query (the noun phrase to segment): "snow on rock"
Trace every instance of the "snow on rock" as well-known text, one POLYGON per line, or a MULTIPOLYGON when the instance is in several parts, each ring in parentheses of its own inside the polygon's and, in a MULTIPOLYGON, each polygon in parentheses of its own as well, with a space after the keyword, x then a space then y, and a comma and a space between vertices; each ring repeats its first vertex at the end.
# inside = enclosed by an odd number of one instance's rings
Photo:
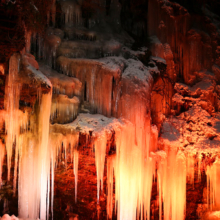
MULTIPOLYGON (((204 109, 208 111, 212 115, 219 107, 217 96, 216 82, 213 80, 211 76, 209 78, 205 76, 201 81, 192 86, 193 87, 180 83, 176 83, 173 89, 177 92, 174 96, 173 101, 173 106, 175 106, 179 109, 180 107, 185 106, 184 109, 187 109, 186 105, 190 103, 191 106, 193 102, 199 105, 204 109), (174 98, 180 95, 185 97, 181 99, 184 102, 179 102, 178 107, 174 98)), ((177 109, 177 115, 179 111, 177 109)))
POLYGON ((39 65, 35 59, 35 58, 32 54, 26 53, 25 53, 22 58, 23 58, 24 65, 30 65, 37 69, 38 70, 39 69, 39 65))
POLYGON ((166 66, 167 65, 166 60, 160 57, 156 57, 152 56, 150 57, 151 59, 152 60, 157 64, 166 66))
POLYGON ((52 88, 52 85, 50 81, 39 69, 39 65, 35 59, 35 58, 33 55, 25 53, 21 58, 21 63, 22 63, 19 75, 19 76, 23 75, 20 78, 21 83, 25 83, 28 84, 29 82, 29 86, 40 87, 38 86, 44 85, 44 87, 52 88))
POLYGON ((122 56, 126 59, 130 59, 129 58, 142 61, 143 63, 147 63, 148 59, 149 59, 150 53, 149 49, 145 47, 140 48, 137 50, 133 50, 127 47, 122 47, 121 52, 122 56))
POLYGON ((46 87, 51 88, 52 88, 52 85, 49 79, 43 74, 42 73, 41 71, 37 70, 30 65, 29 66, 28 65, 26 69, 27 73, 26 71, 29 81, 30 79, 31 85, 37 86, 36 85, 38 86, 43 85, 46 87))
POLYGON ((162 127, 161 142, 163 146, 174 146, 185 147, 187 151, 205 153, 215 153, 219 151, 218 147, 220 143, 220 138, 219 133, 220 129, 219 122, 219 114, 215 117, 211 117, 211 115, 206 111, 199 106, 194 105, 187 111, 182 113, 178 116, 169 118, 165 120, 162 127))
POLYGON ((113 118, 108 118, 102 115, 98 114, 86 114, 80 113, 76 119, 71 123, 65 124, 55 124, 51 125, 51 129, 56 133, 60 132, 61 133, 70 133, 70 134, 75 131, 75 132, 79 132, 87 134, 91 134, 89 133, 92 132, 94 136, 101 134, 104 131, 110 132, 120 126, 122 122, 121 120, 113 118))

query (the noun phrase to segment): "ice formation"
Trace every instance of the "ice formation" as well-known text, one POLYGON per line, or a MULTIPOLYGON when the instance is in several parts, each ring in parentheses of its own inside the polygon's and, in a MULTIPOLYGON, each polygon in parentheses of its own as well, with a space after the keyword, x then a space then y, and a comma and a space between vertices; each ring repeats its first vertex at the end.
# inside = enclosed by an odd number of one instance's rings
POLYGON ((18 81, 18 74, 20 66, 20 55, 16 54, 14 54, 11 58, 9 64, 9 74, 8 81, 6 89, 6 93, 7 95, 5 98, 5 109, 7 113, 6 119, 5 124, 6 122, 6 130, 7 134, 6 143, 7 158, 8 174, 8 181, 10 178, 11 163, 12 155, 13 145, 15 141, 18 142, 19 131, 20 129, 19 105, 19 101, 20 95, 21 85, 18 81))
POLYGON ((78 175, 78 170, 79 156, 79 151, 75 149, 74 150, 74 169, 75 183, 75 204, 77 201, 77 189, 78 175))
POLYGON ((76 0, 72 1, 70 0, 68 1, 61 1, 61 6, 63 22, 66 26, 75 26, 80 25, 82 24, 81 9, 76 0))
POLYGON ((206 173, 207 177, 207 202, 211 210, 217 211, 215 210, 220 210, 220 199, 219 197, 220 193, 218 185, 219 185, 220 181, 219 177, 220 167, 220 162, 218 157, 213 164, 213 165, 207 167, 206 173))
POLYGON ((102 191, 103 189, 103 182, 104 168, 105 162, 106 150, 107 140, 107 136, 105 132, 105 130, 95 141, 95 159, 96 163, 97 181, 97 200, 99 201, 100 188, 102 191))
MULTIPOLYGON (((141 66, 139 62, 131 60, 127 61, 121 58, 117 59, 103 59, 98 62, 90 60, 74 60, 61 57, 62 61, 59 65, 67 75, 75 76, 81 80, 84 85, 83 89, 85 102, 96 105, 97 111, 107 116, 113 115, 127 119, 122 122, 112 118, 107 118, 101 115, 80 114, 75 120, 78 111, 71 104, 78 106, 79 101, 62 94, 56 94, 66 87, 63 91, 70 96, 80 93, 80 86, 75 87, 77 81, 72 78, 66 84, 67 78, 56 73, 48 73, 45 67, 41 67, 55 86, 53 97, 51 91, 47 93, 38 92, 36 117, 28 115, 29 127, 28 129, 23 116, 22 121, 24 128, 22 133, 16 130, 18 139, 16 143, 16 161, 19 155, 19 216, 27 218, 37 218, 40 211, 40 218, 47 219, 49 215, 49 196, 51 192, 51 206, 53 210, 54 170, 59 160, 59 153, 63 145, 65 156, 70 146, 72 154, 75 179, 75 203, 77 199, 78 162, 79 154, 77 148, 79 132, 89 134, 92 130, 92 136, 94 140, 96 169, 97 175, 97 200, 99 201, 100 190, 103 190, 103 176, 109 136, 114 130, 116 142, 116 155, 112 155, 111 159, 108 159, 108 184, 107 214, 111 219, 113 208, 113 175, 115 179, 115 206, 119 219, 134 219, 137 214, 141 219, 150 217, 151 192, 156 166, 156 156, 150 152, 157 152, 157 138, 158 132, 156 127, 150 125, 150 118, 148 109, 150 106, 147 100, 151 86, 151 77, 147 68, 141 66), (49 132, 49 118, 54 119, 55 115, 60 115, 59 124, 50 125, 50 135, 49 132), (106 93, 107 97, 100 98, 100 91, 106 93), (120 74, 123 83, 122 88, 119 82, 120 74), (120 97, 118 93, 119 88, 122 92, 120 97), (61 79, 60 86, 56 79, 61 79), (86 75, 89 66, 91 71, 86 75), (74 91, 68 90, 69 85, 74 91), (133 71, 137 66, 139 71, 133 71), (62 124, 70 121, 74 122, 67 124, 62 124), (127 65, 125 71, 123 65, 127 65), (99 83, 98 79, 102 79, 99 83)), ((160 166, 158 173, 159 178, 160 208, 167 206, 169 210, 172 210, 172 214, 163 209, 168 220, 170 215, 175 220, 177 213, 181 213, 181 219, 184 219, 185 199, 185 191, 186 163, 182 154, 178 153, 177 156, 168 153, 166 159, 162 160, 161 164, 175 162, 176 168, 185 170, 178 179, 174 178, 179 170, 174 170, 167 176, 161 175, 169 172, 168 166, 160 166), (173 187, 177 187, 174 193, 164 197, 165 192, 169 192, 169 179, 172 179, 173 187), (181 194, 182 200, 178 204, 176 195, 181 194)), ((26 69, 34 74, 36 79, 41 79, 40 72, 29 65, 26 69)))
POLYGON ((41 63, 40 64, 40 70, 43 74, 47 75, 46 76, 51 82, 53 86, 53 93, 58 95, 61 94, 66 95, 70 98, 72 98, 74 96, 80 96, 81 94, 81 90, 82 84, 78 79, 73 77, 69 77, 63 74, 61 74, 52 69, 48 66, 44 65, 41 63))
POLYGON ((54 94, 51 107, 51 120, 54 124, 54 122, 61 123, 61 124, 73 121, 76 117, 78 112, 79 100, 77 97, 69 98, 65 95, 60 95, 62 94, 55 96, 54 94))
POLYGON ((5 147, 3 143, 2 144, 2 140, 0 143, 0 153, 1 151, 0 156, 0 188, 2 184, 2 170, 5 154, 5 147))
MULTIPOLYGON (((19 108, 20 93, 22 86, 22 82, 18 76, 21 64, 22 57, 15 53, 10 60, 10 68, 8 80, 7 89, 5 100, 5 108, 7 112, 5 116, 7 137, 6 135, 6 144, 8 167, 8 180, 11 178, 10 174, 12 155, 13 150, 15 145, 15 156, 14 179, 14 189, 15 191, 17 176, 17 169, 19 168, 18 192, 19 200, 19 216, 26 218, 37 218, 40 211, 40 218, 45 219, 48 212, 49 206, 47 199, 47 195, 49 195, 49 189, 48 185, 50 180, 50 157, 48 149, 49 126, 51 95, 51 93, 46 94, 42 94, 38 101, 38 111, 35 116, 30 115, 26 112, 23 113, 19 108)), ((40 74, 33 69, 33 67, 27 65, 27 71, 33 71, 32 74, 40 74)), ((41 75, 35 75, 35 80, 39 80, 43 78, 41 75)))
MULTIPOLYGON (((195 29, 191 29, 189 24, 190 16, 186 9, 177 4, 163 0, 149 0, 148 26, 152 44, 151 48, 152 56, 146 57, 148 49, 134 51, 128 47, 122 47, 128 40, 128 45, 133 43, 130 38, 125 40, 110 31, 107 24, 113 25, 120 31, 120 4, 117 0, 110 1, 111 6, 106 13, 112 14, 104 20, 104 11, 107 1, 97 1, 96 15, 92 15, 87 22, 82 16, 82 0, 59 0, 61 11, 61 29, 48 28, 45 38, 26 32, 26 52, 31 50, 31 34, 36 55, 48 65, 38 64, 33 56, 23 51, 23 56, 15 54, 10 58, 5 100, 5 110, 1 110, 0 124, 2 128, 5 120, 5 145, 0 141, 0 185, 4 157, 7 153, 8 180, 11 178, 11 162, 14 158, 14 193, 16 193, 16 184, 18 178, 19 216, 26 218, 40 218, 44 220, 49 218, 49 206, 53 217, 54 181, 55 169, 61 160, 67 168, 69 149, 75 178, 75 203, 77 203, 78 177, 78 169, 80 158, 79 139, 81 135, 85 135, 85 141, 87 145, 91 144, 94 149, 97 180, 97 198, 98 204, 104 189, 104 169, 107 162, 107 216, 111 220, 114 210, 120 220, 151 219, 153 183, 157 183, 157 195, 154 206, 159 209, 159 218, 167 220, 184 220, 186 212, 186 184, 193 185, 198 171, 198 181, 201 181, 202 169, 206 169, 207 181, 207 202, 211 211, 218 211, 220 207, 218 184, 219 184, 219 158, 213 164, 205 165, 203 155, 208 156, 206 145, 215 145, 209 152, 218 153, 217 147, 219 144, 217 114, 215 119, 210 119, 219 101, 214 93, 217 87, 212 76, 209 76, 207 69, 212 69, 218 79, 220 70, 217 64, 211 66, 212 54, 209 43, 211 37, 195 29), (23 104, 31 108, 21 109, 19 102, 25 100, 21 96, 22 89, 30 92, 32 102, 23 104), (86 21, 89 28, 99 23, 108 33, 104 34, 94 29, 82 27, 86 21), (195 84, 191 87, 178 82, 172 89, 178 73, 187 84, 195 84), (171 110, 174 106, 172 120, 164 118, 171 110), (113 153, 109 150, 113 135, 115 140, 113 153), (195 82, 196 74, 203 79, 199 82, 195 82), (157 138, 162 128, 162 141, 157 138), (142 65, 149 60, 151 65, 142 65), (210 56, 206 60, 206 50, 210 56), (92 114, 79 114, 80 111, 92 114), (195 147, 191 152, 190 144, 195 147), (167 78, 161 78, 165 72, 167 78), (186 145, 189 150, 183 150, 186 145), (196 152, 203 147, 202 152, 196 152), (195 101, 200 96, 200 100, 195 101)), ((146 28, 146 23, 141 20, 133 24, 133 33, 140 36, 146 28)), ((55 1, 53 0, 48 16, 48 26, 51 18, 53 27, 57 26, 55 1)), ((0 72, 4 74, 4 67, 0 65, 0 72)))
POLYGON ((185 218, 186 204, 186 158, 184 154, 180 151, 176 152, 173 150, 169 151, 171 152, 167 152, 167 156, 159 161, 158 176, 159 200, 160 214, 160 219, 162 219, 162 208, 163 206, 164 219, 167 220, 171 219, 176 220, 185 218))

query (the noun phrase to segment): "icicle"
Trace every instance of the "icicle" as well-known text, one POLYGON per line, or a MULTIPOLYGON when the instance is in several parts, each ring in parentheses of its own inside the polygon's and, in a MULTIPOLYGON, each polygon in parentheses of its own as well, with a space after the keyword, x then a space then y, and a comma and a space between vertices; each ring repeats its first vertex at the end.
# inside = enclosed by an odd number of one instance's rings
MULTIPOLYGON (((116 159, 114 171, 115 177, 115 193, 117 204, 118 219, 124 219, 129 220, 136 219, 136 215, 141 217, 142 220, 144 215, 145 217, 150 215, 150 204, 152 185, 155 166, 155 160, 151 157, 149 157, 148 150, 145 144, 150 141, 150 136, 148 141, 143 139, 142 134, 138 129, 140 128, 133 126, 130 122, 120 129, 116 129, 116 159), (137 136, 137 140, 134 134, 136 129, 138 130, 136 134, 137 136), (141 208, 144 207, 144 210, 141 208)), ((112 178, 111 177, 111 172, 109 172, 108 177, 112 178)), ((108 195, 112 195, 109 191, 108 195)), ((110 213, 107 215, 111 217, 110 213)), ((108 208, 110 212, 111 208, 108 208)))
POLYGON ((0 75, 4 75, 5 74, 5 70, 4 65, 0 63, 0 75))
POLYGON ((18 155, 20 146, 19 145, 19 140, 16 144, 15 149, 15 158, 14 173, 13 188, 13 193, 15 197, 16 194, 17 179, 18 160, 18 155))
POLYGON ((6 145, 7 157, 8 177, 8 181, 10 178, 11 161, 13 145, 16 140, 18 137, 20 129, 19 118, 19 103, 21 86, 19 82, 18 81, 18 76, 20 61, 20 56, 19 54, 15 54, 10 58, 9 65, 9 74, 7 80, 7 84, 5 94, 5 110, 7 113, 5 120, 7 136, 6 137, 6 145))
POLYGON ((56 0, 53 0, 52 2, 51 11, 51 15, 53 27, 55 27, 56 23, 56 0))
POLYGON ((45 185, 45 188, 41 189, 41 200, 40 205, 41 203, 40 212, 40 218, 42 219, 46 219, 50 217, 48 215, 46 218, 46 207, 49 208, 49 204, 47 204, 46 200, 46 196, 49 195, 46 182, 51 181, 48 178, 50 170, 50 152, 48 152, 49 127, 50 112, 51 104, 51 92, 48 94, 43 94, 42 96, 42 100, 40 108, 39 122, 39 126, 40 130, 39 129, 40 135, 40 160, 41 170, 39 170, 41 173, 41 187, 45 185))
POLYGON ((74 97, 75 96, 80 96, 81 92, 82 84, 78 79, 73 77, 69 77, 63 74, 58 73, 57 71, 53 70, 48 66, 41 64, 40 65, 40 71, 41 71, 48 77, 51 82, 53 86, 53 94, 57 94, 57 95, 61 94, 66 95, 70 98, 74 97))
POLYGON ((53 98, 53 102, 51 106, 51 118, 52 122, 63 123, 61 124, 71 122, 77 117, 78 111, 79 100, 77 97, 69 98, 65 95, 54 95, 53 98))
POLYGON ((52 220, 53 220, 53 213, 54 199, 54 174, 55 164, 53 154, 51 157, 51 208, 52 220))
POLYGON ((5 147, 2 142, 1 140, 0 143, 0 189, 2 185, 2 171, 3 165, 5 154, 5 147))
POLYGON ((198 180, 201 181, 201 168, 202 158, 202 154, 199 153, 198 158, 198 180))
POLYGON ((195 160, 194 156, 196 156, 192 153, 188 153, 187 156, 187 175, 188 179, 191 184, 194 184, 194 172, 195 160))
POLYGON ((81 9, 79 5, 78 5, 76 1, 62 1, 61 4, 62 15, 63 19, 63 23, 66 25, 71 26, 76 25, 74 26, 80 25, 82 24, 82 20, 81 9))
POLYGON ((168 152, 167 158, 162 159, 159 163, 158 174, 158 182, 160 210, 160 219, 162 219, 162 206, 164 211, 164 220, 185 220, 186 196, 186 159, 184 154, 180 151, 176 153, 175 149, 168 152), (161 204, 163 200, 163 205, 161 204))
POLYGON ((38 218, 40 212, 40 218, 45 220, 50 216, 47 216, 49 206, 48 202, 47 195, 49 195, 50 167, 50 150, 48 146, 49 128, 50 105, 51 103, 51 93, 47 94, 42 94, 41 103, 39 103, 39 110, 38 121, 36 126, 36 122, 33 118, 30 122, 32 124, 29 126, 37 127, 34 129, 36 133, 22 134, 22 138, 19 146, 21 146, 20 152, 19 167, 19 189, 18 193, 19 199, 19 215, 23 218, 38 218))
POLYGON ((77 190, 78 176, 78 166, 79 156, 79 152, 80 151, 74 150, 74 169, 75 183, 75 203, 77 203, 77 190))
POLYGON ((213 164, 213 165, 207 167, 206 173, 207 177, 207 196, 208 200, 207 201, 209 206, 211 210, 220 210, 220 190, 219 186, 220 182, 220 160, 218 157, 213 164))
POLYGON ((28 32, 26 28, 25 29, 25 41, 26 45, 25 43, 25 49, 26 53, 30 53, 31 47, 31 38, 32 34, 29 30, 28 32))
POLYGON ((108 219, 112 219, 113 205, 113 175, 115 164, 116 155, 110 155, 112 156, 108 156, 107 161, 107 202, 106 206, 107 211, 108 219))
POLYGON ((105 157, 106 152, 107 136, 105 130, 95 141, 95 161, 96 165, 97 181, 97 201, 99 204, 100 189, 100 187, 102 191, 103 189, 103 177, 104 173, 105 157), (100 184, 100 180, 101 182, 101 187, 100 184))

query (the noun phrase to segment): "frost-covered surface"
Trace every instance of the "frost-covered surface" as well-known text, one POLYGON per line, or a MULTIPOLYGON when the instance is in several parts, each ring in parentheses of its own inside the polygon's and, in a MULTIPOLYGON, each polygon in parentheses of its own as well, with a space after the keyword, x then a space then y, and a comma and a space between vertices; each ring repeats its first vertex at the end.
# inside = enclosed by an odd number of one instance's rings
POLYGON ((183 103, 179 102, 179 106, 189 105, 191 106, 194 104, 199 105, 210 114, 212 115, 219 108, 218 99, 218 91, 216 85, 216 83, 213 77, 213 75, 208 74, 201 74, 199 75, 204 77, 204 78, 193 86, 189 86, 185 84, 181 83, 176 83, 174 87, 175 91, 177 92, 174 96, 174 100, 172 101, 175 101, 175 97, 180 96, 178 95, 185 96, 181 99, 184 101, 183 103))
POLYGON ((185 149, 189 151, 210 153, 212 152, 214 153, 219 151, 220 139, 220 118, 218 113, 215 117, 211 117, 211 115, 206 111, 199 106, 193 106, 187 111, 183 113, 176 117, 171 117, 167 119, 163 124, 162 129, 162 133, 161 137, 164 143, 170 145, 174 147, 187 148, 185 149))
POLYGON ((166 65, 167 64, 165 59, 161 58, 162 57, 157 57, 151 56, 151 59, 155 62, 157 63, 166 65))
POLYGON ((89 134, 89 132, 91 132, 96 135, 101 133, 104 131, 110 132, 115 129, 116 129, 121 126, 123 122, 121 120, 113 118, 108 118, 102 115, 98 114, 82 114, 82 113, 78 115, 78 116, 72 123, 64 124, 66 125, 60 124, 55 124, 50 126, 51 129, 56 133, 60 132, 62 133, 64 131, 68 133, 80 132, 82 133, 89 134))
MULTIPOLYGON (((125 35, 118 36, 106 23, 104 17, 104 11, 100 10, 100 14, 90 18, 88 22, 89 27, 93 26, 92 21, 97 22, 94 29, 89 30, 81 27, 83 22, 81 11, 81 1, 60 1, 61 9, 63 30, 54 29, 48 30, 46 38, 44 42, 39 41, 40 48, 38 57, 43 57, 50 66, 63 73, 62 75, 45 67, 43 71, 51 81, 54 91, 51 114, 52 124, 55 117, 57 124, 50 125, 50 150, 48 154, 51 158, 51 175, 52 183, 51 196, 53 202, 53 180, 55 162, 62 147, 67 151, 67 147, 71 146, 71 156, 74 160, 75 190, 75 202, 77 198, 78 165, 80 154, 78 150, 79 133, 85 134, 86 138, 93 136, 97 177, 97 200, 99 200, 100 191, 103 187, 103 178, 107 146, 109 142, 107 133, 115 132, 116 152, 108 161, 108 178, 107 215, 111 218, 113 207, 113 172, 115 176, 115 199, 118 212, 118 219, 132 220, 139 217, 139 208, 144 206, 144 218, 150 219, 152 182, 157 170, 158 197, 156 202, 159 207, 159 216, 164 215, 164 219, 184 219, 186 203, 186 178, 190 165, 194 165, 192 158, 187 156, 188 150, 203 153, 212 147, 212 152, 217 149, 219 141, 219 128, 218 117, 214 110, 216 106, 215 85, 211 78, 198 82, 192 87, 181 85, 176 85, 176 93, 173 98, 173 105, 178 106, 173 111, 174 117, 165 121, 162 128, 161 147, 164 151, 156 152, 158 131, 157 126, 151 126, 150 106, 153 76, 160 76, 159 66, 147 67, 140 61, 140 57, 146 56, 147 47, 140 51, 134 51, 126 47, 124 53, 129 54, 125 59, 114 55, 120 55, 122 46, 125 42, 132 43, 131 39, 123 39, 125 35), (75 120, 80 103, 82 110, 101 114, 80 114, 75 120), (122 122, 122 118, 128 119, 128 124, 122 122), (166 149, 170 147, 175 149, 170 152, 166 149), (75 91, 76 84, 82 86, 75 91), (72 78, 73 76, 77 78, 78 82, 72 78), (91 59, 105 57, 98 60, 91 59), (73 96, 78 95, 79 99, 73 96), (72 121, 72 123, 62 124, 72 121), (114 116, 120 119, 112 118, 114 116), (182 152, 184 148, 188 149, 182 152)), ((187 20, 189 15, 186 10, 178 4, 167 1, 149 0, 149 13, 154 19, 149 21, 149 27, 160 27, 160 39, 153 38, 153 55, 151 64, 159 64, 167 67, 166 73, 174 82, 176 78, 176 69, 184 71, 184 80, 194 83, 196 78, 194 75, 189 77, 188 74, 195 71, 188 62, 190 57, 182 45, 177 48, 179 33, 186 33, 187 20), (182 54, 181 60, 187 61, 176 66, 174 62, 175 54, 182 54), (162 4, 162 10, 152 4, 162 4), (165 38, 163 33, 171 33, 165 38), (176 25, 170 25, 174 20, 176 25), (179 12, 182 16, 176 16, 179 12), (180 24, 184 23, 184 29, 180 24), (156 11, 150 10, 155 7, 156 11)), ((41 77, 37 64, 31 58, 26 67, 31 78, 35 81, 51 86, 45 77, 41 77)), ((187 48, 195 58, 192 62, 201 67, 199 47, 194 41, 190 41, 194 47, 187 48)), ((25 173, 32 174, 26 165, 30 162, 27 157, 23 157, 21 163, 23 167, 21 174, 21 179, 25 185, 25 173)), ((116 20, 112 17, 106 18, 111 23, 118 24, 119 10, 118 2, 113 0, 111 10, 115 9, 117 13, 116 20)), ((50 109, 49 98, 41 104, 41 111, 46 109, 47 117, 38 116, 48 122, 50 109)), ((46 184, 51 185, 44 174, 44 180, 41 206, 45 208, 46 184)), ((48 132, 40 133, 44 131, 41 124, 39 135, 45 145, 48 141, 48 132)), ((212 186, 216 186, 215 180, 210 179, 217 165, 206 172, 212 186)), ((200 37, 200 33, 192 29, 191 34, 192 38, 200 37)), ((143 26, 140 21, 136 27, 138 32, 143 26)), ((43 157, 48 153, 42 150, 38 153, 43 157)), ((23 200, 23 213, 28 213, 25 209, 25 200, 23 200)), ((159 117, 162 122, 164 118, 163 111, 159 117)), ((29 157, 37 163, 39 158, 29 157)), ((105 6, 106 1, 102 0, 100 6, 105 6)), ((48 170, 48 162, 42 161, 48 170)), ((38 206, 31 201, 34 208, 38 206)), ((191 179, 194 173, 190 171, 191 179)), ((47 215, 44 209, 43 216, 47 215)), ((56 21, 52 18, 54 26, 56 21)), ((156 102, 162 102, 159 98, 156 102)), ((40 168, 36 173, 40 174, 40 168)), ((24 196, 26 192, 21 190, 24 196)), ((32 156, 30 151, 27 155, 32 156)), ((162 109, 164 105, 160 105, 162 109)))
POLYGON ((30 56, 25 55, 21 58, 23 59, 22 61, 24 66, 24 70, 22 72, 23 77, 23 81, 24 83, 28 83, 29 80, 30 85, 39 86, 44 85, 47 87, 51 88, 52 86, 51 82, 50 81, 39 69, 39 65, 38 64, 34 59, 35 58, 29 58, 30 56), (33 65, 33 61, 35 61, 36 65, 33 65), (29 61, 33 60, 32 61, 32 62, 29 61), (36 68, 37 66, 38 68, 36 68))
MULTIPOLYGON (((125 61, 126 65, 126 67, 124 71, 123 72, 122 77, 125 78, 130 78, 134 83, 137 79, 138 80, 144 84, 149 84, 152 78, 149 70, 151 70, 154 68, 149 68, 144 65, 139 61, 133 60, 134 59, 129 59, 125 61)), ((158 70, 156 67, 155 70, 158 70)))
POLYGON ((28 76, 28 77, 32 83, 40 85, 42 85, 42 84, 51 88, 52 88, 52 85, 49 79, 43 74, 42 73, 41 71, 37 70, 33 67, 31 65, 27 66, 28 76))

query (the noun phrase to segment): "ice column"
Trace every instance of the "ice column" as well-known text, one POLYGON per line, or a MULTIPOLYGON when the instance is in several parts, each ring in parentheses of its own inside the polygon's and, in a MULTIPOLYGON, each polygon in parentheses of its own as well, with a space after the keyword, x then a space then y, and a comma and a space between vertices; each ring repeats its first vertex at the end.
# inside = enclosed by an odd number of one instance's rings
POLYGON ((0 187, 1 189, 2 181, 2 169, 4 160, 5 152, 5 147, 2 142, 1 140, 0 142, 0 187))
POLYGON ((19 104, 21 85, 19 81, 18 80, 18 75, 20 63, 20 55, 18 54, 13 54, 9 62, 9 74, 7 80, 5 92, 5 110, 7 114, 5 118, 6 134, 7 132, 6 141, 7 160, 8 174, 8 180, 10 179, 11 161, 13 145, 15 142, 15 140, 17 144, 17 139, 19 135, 20 130, 19 117, 19 104))
MULTIPOLYGON (((143 218, 143 217, 150 216, 150 204, 152 185, 155 167, 155 159, 149 156, 148 151, 149 147, 148 143, 151 139, 145 140, 138 128, 130 123, 127 124, 121 128, 116 130, 116 158, 114 170, 115 178, 115 192, 117 205, 118 219, 124 220, 122 219, 131 220, 136 219, 136 216, 143 218)), ((111 190, 108 191, 108 196, 111 196, 111 190)), ((109 172, 109 175, 112 175, 112 172, 109 172)), ((111 211, 110 205, 108 210, 111 211)), ((110 213, 107 214, 110 216, 110 213)))
POLYGON ((113 205, 113 186, 114 182, 113 181, 114 171, 115 167, 116 155, 112 155, 107 158, 107 203, 106 207, 109 220, 110 219, 112 219, 113 205))
POLYGON ((105 130, 95 141, 95 160, 97 176, 97 202, 99 202, 100 189, 100 187, 102 191, 103 189, 103 178, 104 172, 105 158, 106 152, 107 136, 105 130), (100 181, 101 183, 101 188, 100 185, 100 181))
POLYGON ((78 177, 78 168, 79 154, 79 150, 78 152, 75 148, 74 153, 74 169, 75 183, 75 204, 77 201, 77 191, 78 177))
POLYGON ((207 177, 207 191, 208 195, 207 196, 208 200, 208 204, 211 210, 220 210, 220 186, 219 188, 220 182, 220 162, 219 158, 217 158, 213 165, 207 167, 206 173, 207 177))
POLYGON ((180 151, 176 152, 175 150, 170 150, 167 154, 167 156, 162 159, 159 163, 158 174, 158 181, 159 197, 160 219, 162 219, 162 207, 164 211, 164 220, 185 220, 186 196, 186 159, 184 153, 180 151))
POLYGON ((50 150, 48 145, 49 131, 49 125, 51 102, 51 92, 47 94, 42 94, 41 101, 38 106, 38 114, 36 113, 36 117, 32 117, 30 121, 31 130, 32 132, 25 133, 21 135, 19 144, 21 148, 20 150, 19 179, 19 216, 23 218, 30 218, 34 219, 38 218, 40 212, 40 219, 44 220, 48 218, 47 214, 49 209, 49 200, 48 202, 49 194, 50 170, 50 150))

